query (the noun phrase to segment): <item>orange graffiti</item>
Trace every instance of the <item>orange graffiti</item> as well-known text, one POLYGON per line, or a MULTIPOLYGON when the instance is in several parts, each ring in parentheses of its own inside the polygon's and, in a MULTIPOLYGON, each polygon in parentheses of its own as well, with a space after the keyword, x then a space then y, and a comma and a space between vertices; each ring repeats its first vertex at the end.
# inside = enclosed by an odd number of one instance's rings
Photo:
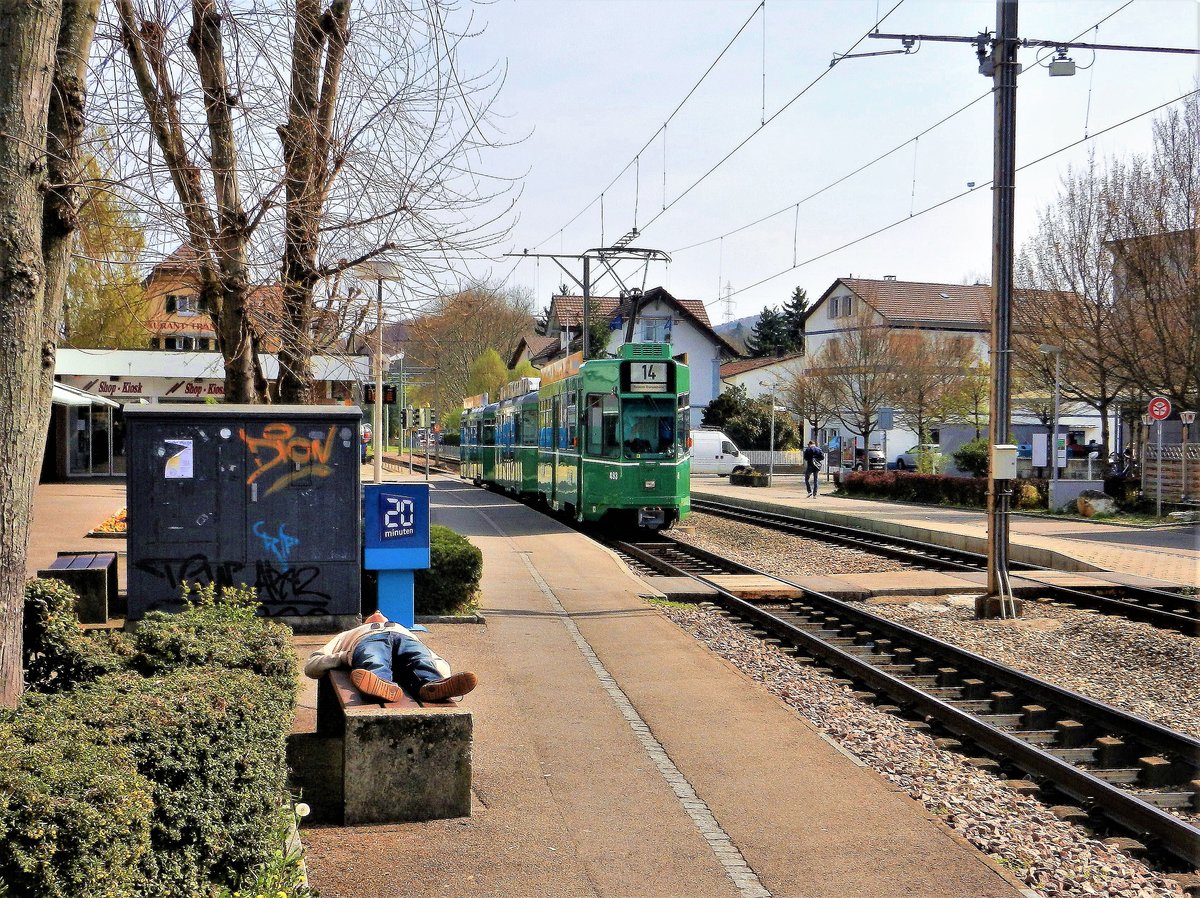
POLYGON ((268 496, 284 488, 295 480, 309 475, 325 478, 333 472, 328 463, 332 455, 336 426, 330 426, 324 440, 296 436, 295 426, 286 423, 279 422, 264 425, 261 437, 250 437, 243 428, 238 433, 251 452, 256 466, 246 480, 247 485, 253 484, 265 473, 281 466, 286 470, 289 462, 295 465, 294 470, 279 473, 263 495, 268 496), (265 458, 259 453, 265 449, 273 453, 265 458))

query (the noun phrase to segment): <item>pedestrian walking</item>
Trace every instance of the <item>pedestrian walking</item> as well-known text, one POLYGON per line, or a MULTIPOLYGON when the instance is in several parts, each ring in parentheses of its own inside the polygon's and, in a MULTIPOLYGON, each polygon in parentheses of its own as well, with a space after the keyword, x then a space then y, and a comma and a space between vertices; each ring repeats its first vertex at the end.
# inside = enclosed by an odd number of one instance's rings
POLYGON ((805 481, 808 497, 816 497, 819 480, 819 472, 821 471, 824 459, 824 454, 816 444, 814 440, 810 440, 803 454, 805 465, 805 481))

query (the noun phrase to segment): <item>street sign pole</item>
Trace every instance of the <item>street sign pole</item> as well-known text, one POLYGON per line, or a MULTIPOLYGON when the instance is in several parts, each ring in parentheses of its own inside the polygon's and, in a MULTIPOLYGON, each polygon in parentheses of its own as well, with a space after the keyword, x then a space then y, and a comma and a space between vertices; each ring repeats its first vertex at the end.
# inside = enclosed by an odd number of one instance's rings
POLYGON ((1156 452, 1157 457, 1156 470, 1156 517, 1162 518, 1162 475, 1163 463, 1162 440, 1163 423, 1160 419, 1157 423, 1157 429, 1156 452))

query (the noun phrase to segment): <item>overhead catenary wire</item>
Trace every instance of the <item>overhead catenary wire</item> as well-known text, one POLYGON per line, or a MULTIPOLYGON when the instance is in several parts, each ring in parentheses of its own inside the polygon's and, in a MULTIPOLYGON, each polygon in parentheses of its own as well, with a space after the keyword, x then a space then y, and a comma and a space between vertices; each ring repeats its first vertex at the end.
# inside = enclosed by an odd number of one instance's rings
MULTIPOLYGON (((673 199, 658 213, 642 226, 642 231, 651 225, 704 181, 793 105, 831 72, 833 68, 827 67, 822 71, 754 130, 735 146, 703 174, 673 199)), ((850 53, 856 48, 893 13, 906 1, 898 0, 895 4, 850 46, 845 53, 850 53)))
MULTIPOLYGON (((742 232, 772 219, 810 201, 886 159, 955 118, 992 94, 993 90, 989 88, 966 103, 910 137, 855 168, 851 171, 801 198, 750 222, 717 235, 671 250, 672 255, 690 250, 742 232)), ((1074 41, 1103 24, 1130 6, 1135 0, 1126 0, 1123 4, 1092 25, 1087 27, 1071 40, 1074 41)))
MULTIPOLYGON (((635 162, 638 157, 650 146, 660 133, 664 132, 669 124, 698 89, 736 41, 765 6, 765 0, 761 0, 737 31, 684 97, 665 119, 663 123, 650 137, 634 156, 600 192, 604 193, 613 187, 635 162)), ((555 233, 561 235, 564 230, 572 225, 598 201, 599 194, 590 201, 564 225, 533 246, 536 249, 553 237, 555 233)))
MULTIPOLYGON (((730 295, 735 295, 749 291, 800 268, 870 239, 923 215, 941 208, 983 188, 991 186, 993 182, 989 181, 953 195, 921 210, 887 224, 867 233, 768 276, 735 291, 730 295)), ((1102 129, 1064 145, 1041 156, 1017 166, 1016 171, 1021 171, 1036 165, 1073 148, 1200 93, 1200 90, 1192 90, 1102 129)))

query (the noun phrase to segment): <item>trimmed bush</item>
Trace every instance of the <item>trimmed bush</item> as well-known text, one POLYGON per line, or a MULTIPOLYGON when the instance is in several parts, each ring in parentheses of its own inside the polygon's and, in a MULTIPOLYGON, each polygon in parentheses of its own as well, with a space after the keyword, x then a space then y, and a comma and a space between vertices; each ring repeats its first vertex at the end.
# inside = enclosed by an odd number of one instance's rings
POLYGON ((85 895, 100 898, 121 898, 131 895, 140 878, 138 866, 148 853, 153 784, 138 773, 131 753, 123 747, 91 743, 83 729, 52 717, 24 723, 25 733, 15 732, 11 720, 0 722, 0 893, 15 898, 77 898, 85 895))
POLYGON ((976 477, 987 477, 989 461, 989 444, 985 438, 980 437, 964 444, 953 454, 954 463, 959 470, 971 474, 976 477))
POLYGON ((1118 507, 1124 509, 1132 509, 1138 505, 1138 493, 1140 489, 1140 481, 1135 478, 1113 475, 1104 477, 1104 492, 1115 499, 1118 507))
POLYGON ((184 584, 182 596, 186 608, 178 613, 150 612, 139 624, 132 636, 132 664, 146 675, 157 674, 180 668, 210 665, 230 669, 243 669, 253 671, 271 679, 281 691, 294 697, 297 683, 296 659, 290 643, 291 631, 285 626, 256 616, 258 601, 255 590, 223 588, 218 596, 212 584, 203 587, 184 584))
POLYGON ((17 733, 41 749, 49 743, 92 743, 97 751, 127 752, 137 773, 147 781, 153 805, 149 834, 151 850, 139 855, 135 879, 142 884, 134 893, 179 896, 206 896, 214 883, 234 885, 272 853, 275 820, 286 795, 285 738, 291 724, 293 705, 290 694, 283 694, 267 679, 251 671, 210 668, 183 668, 160 676, 145 678, 131 672, 106 675, 89 686, 52 696, 32 696, 16 716, 17 733))
POLYGON ((884 498, 926 504, 948 504, 976 507, 986 507, 987 480, 983 479, 889 471, 857 471, 844 474, 841 478, 841 489, 848 495, 857 495, 875 498, 884 498))
POLYGON ((415 613, 421 615, 439 615, 460 613, 468 608, 475 599, 482 573, 482 552, 463 537, 446 527, 433 525, 431 529, 431 568, 415 571, 415 613))
POLYGON ((81 630, 77 610, 78 595, 64 582, 54 579, 30 579, 25 584, 22 639, 26 689, 31 691, 50 692, 71 689, 78 683, 90 681, 101 674, 121 669, 128 662, 129 646, 123 635, 100 631, 87 635, 81 630))

